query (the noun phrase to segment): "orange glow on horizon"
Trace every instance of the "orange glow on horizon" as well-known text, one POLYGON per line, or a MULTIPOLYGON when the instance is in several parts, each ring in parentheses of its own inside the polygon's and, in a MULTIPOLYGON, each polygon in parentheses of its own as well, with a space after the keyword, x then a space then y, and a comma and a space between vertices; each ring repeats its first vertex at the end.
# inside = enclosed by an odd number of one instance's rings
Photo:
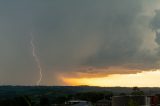
POLYGON ((93 78, 69 78, 65 77, 61 79, 68 85, 85 85, 94 86, 111 87, 115 86, 130 87, 136 86, 141 87, 160 87, 160 70, 156 70, 158 71, 144 71, 140 73, 132 74, 115 74, 109 75, 105 77, 93 78))

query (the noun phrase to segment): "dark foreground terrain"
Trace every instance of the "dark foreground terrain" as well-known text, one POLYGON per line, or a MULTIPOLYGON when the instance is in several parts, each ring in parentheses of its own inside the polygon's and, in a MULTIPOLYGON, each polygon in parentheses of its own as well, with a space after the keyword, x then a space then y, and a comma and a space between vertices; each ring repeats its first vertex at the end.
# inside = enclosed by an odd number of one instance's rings
MULTIPOLYGON (((48 106, 58 104, 63 104, 67 101, 72 100, 70 99, 82 100, 91 101, 89 102, 93 103, 104 98, 108 99, 109 100, 114 94, 114 96, 119 95, 129 95, 133 93, 135 93, 133 88, 119 87, 100 87, 82 86, 0 86, 0 106, 48 106)), ((160 94, 160 88, 138 88, 138 90, 136 89, 137 96, 138 95, 149 95, 160 94)))

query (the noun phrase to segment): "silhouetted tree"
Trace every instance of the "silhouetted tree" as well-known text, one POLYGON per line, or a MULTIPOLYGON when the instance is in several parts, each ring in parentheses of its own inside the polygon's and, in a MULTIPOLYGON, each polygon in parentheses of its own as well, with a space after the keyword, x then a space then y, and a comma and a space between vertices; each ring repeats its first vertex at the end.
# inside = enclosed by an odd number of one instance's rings
POLYGON ((133 90, 131 94, 132 95, 144 95, 144 92, 142 91, 137 87, 133 87, 133 89, 131 90, 133 90))
POLYGON ((15 105, 16 106, 32 106, 31 99, 27 96, 19 96, 21 97, 16 97, 13 101, 15 105))
POLYGON ((46 96, 42 96, 40 99, 40 106, 49 106, 50 105, 49 100, 46 96))
POLYGON ((110 99, 113 94, 111 93, 113 92, 104 91, 106 92, 85 92, 76 94, 75 97, 77 99, 86 100, 94 103, 95 102, 101 99, 107 98, 105 99, 110 99))

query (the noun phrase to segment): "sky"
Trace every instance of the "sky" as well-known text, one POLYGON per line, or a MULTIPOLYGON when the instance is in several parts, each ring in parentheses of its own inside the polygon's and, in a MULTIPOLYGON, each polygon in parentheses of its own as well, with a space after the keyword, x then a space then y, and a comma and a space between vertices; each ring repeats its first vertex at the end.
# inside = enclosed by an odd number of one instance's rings
POLYGON ((160 0, 44 0, 13 0, 15 1, 8 0, 0 1, 0 85, 77 85, 106 86, 124 86, 128 87, 135 86, 160 87, 160 85, 155 83, 160 81, 158 77, 160 74, 160 0))

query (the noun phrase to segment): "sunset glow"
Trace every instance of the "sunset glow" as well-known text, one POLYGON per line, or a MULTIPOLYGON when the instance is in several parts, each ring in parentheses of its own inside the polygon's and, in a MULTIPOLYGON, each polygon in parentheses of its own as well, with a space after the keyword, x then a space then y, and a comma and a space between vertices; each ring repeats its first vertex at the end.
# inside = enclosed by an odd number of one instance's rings
POLYGON ((107 77, 91 78, 63 78, 64 82, 65 82, 69 85, 81 85, 98 86, 106 86, 104 87, 110 86, 108 87, 115 86, 131 87, 135 86, 144 87, 148 86, 146 87, 155 87, 159 86, 160 88, 160 83, 156 83, 160 81, 160 70, 156 70, 158 71, 153 71, 143 72, 135 74, 116 74, 110 75, 107 77))

